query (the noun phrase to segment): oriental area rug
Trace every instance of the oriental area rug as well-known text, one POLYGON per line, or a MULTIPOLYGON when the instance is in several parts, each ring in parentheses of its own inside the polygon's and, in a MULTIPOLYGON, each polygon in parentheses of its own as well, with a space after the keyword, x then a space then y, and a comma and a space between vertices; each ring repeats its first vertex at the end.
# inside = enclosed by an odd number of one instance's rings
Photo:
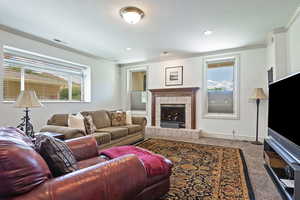
POLYGON ((149 139, 137 145, 138 146, 149 150, 155 153, 160 154, 171 160, 174 165, 172 171, 170 191, 163 197, 159 200, 255 200, 254 195, 248 175, 247 167, 241 150, 237 148, 234 148, 197 144, 157 139, 149 139))

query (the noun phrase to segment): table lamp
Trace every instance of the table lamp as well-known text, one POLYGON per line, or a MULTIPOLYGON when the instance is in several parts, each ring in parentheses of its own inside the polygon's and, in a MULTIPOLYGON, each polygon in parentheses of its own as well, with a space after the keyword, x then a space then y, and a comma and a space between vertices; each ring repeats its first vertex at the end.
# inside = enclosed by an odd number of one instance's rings
POLYGON ((22 122, 16 127, 18 128, 26 133, 26 135, 30 136, 30 137, 34 138, 34 133, 33 126, 30 122, 29 112, 29 108, 34 108, 41 107, 43 106, 38 99, 36 95, 35 91, 28 91, 24 90, 26 91, 21 91, 16 101, 15 106, 17 108, 25 108, 24 113, 25 111, 25 115, 21 120, 22 122))

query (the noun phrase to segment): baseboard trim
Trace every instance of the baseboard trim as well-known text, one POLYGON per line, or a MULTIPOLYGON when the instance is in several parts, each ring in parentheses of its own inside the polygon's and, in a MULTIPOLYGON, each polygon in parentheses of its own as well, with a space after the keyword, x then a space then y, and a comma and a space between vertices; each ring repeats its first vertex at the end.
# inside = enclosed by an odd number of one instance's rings
MULTIPOLYGON (((210 133, 203 131, 201 131, 200 135, 200 139, 202 137, 214 138, 223 139, 235 140, 248 141, 255 141, 255 137, 244 136, 240 135, 235 135, 235 136, 227 134, 221 133, 210 133)), ((259 141, 264 141, 264 138, 259 137, 259 141)))

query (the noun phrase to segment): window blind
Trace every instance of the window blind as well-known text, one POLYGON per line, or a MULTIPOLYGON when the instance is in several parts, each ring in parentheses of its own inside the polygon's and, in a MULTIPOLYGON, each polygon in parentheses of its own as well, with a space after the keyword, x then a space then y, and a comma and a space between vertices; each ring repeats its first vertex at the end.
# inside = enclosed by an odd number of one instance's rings
POLYGON ((33 53, 23 50, 19 50, 12 47, 4 46, 4 64, 7 66, 13 65, 17 65, 29 69, 38 69, 42 71, 47 72, 51 71, 51 72, 55 71, 59 73, 64 73, 78 75, 83 75, 83 71, 87 68, 86 66, 54 58, 33 53))
POLYGON ((83 65, 60 59, 47 56, 24 50, 13 48, 15 47, 4 46, 4 69, 5 69, 3 85, 4 95, 3 93, 4 100, 15 100, 19 90, 35 90, 38 97, 42 100, 58 100, 81 101, 85 100, 85 84, 88 70, 88 66, 83 65))

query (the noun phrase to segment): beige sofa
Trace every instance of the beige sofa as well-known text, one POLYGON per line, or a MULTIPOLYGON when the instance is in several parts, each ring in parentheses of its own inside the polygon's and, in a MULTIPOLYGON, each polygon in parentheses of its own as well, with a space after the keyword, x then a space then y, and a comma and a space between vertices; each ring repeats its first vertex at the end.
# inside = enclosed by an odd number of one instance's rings
MULTIPOLYGON (((112 146, 117 146, 131 144, 140 141, 144 139, 145 127, 147 122, 145 117, 132 117, 132 125, 116 126, 112 126, 111 117, 111 112, 103 110, 97 111, 89 111, 81 112, 83 116, 90 114, 97 129, 92 135, 96 140, 98 144, 99 149, 106 148, 112 146)), ((68 114, 55 114, 48 120, 47 125, 42 128, 39 132, 49 132, 60 133, 64 134, 66 140, 67 139, 81 137, 86 135, 85 131, 68 127, 68 114)))

